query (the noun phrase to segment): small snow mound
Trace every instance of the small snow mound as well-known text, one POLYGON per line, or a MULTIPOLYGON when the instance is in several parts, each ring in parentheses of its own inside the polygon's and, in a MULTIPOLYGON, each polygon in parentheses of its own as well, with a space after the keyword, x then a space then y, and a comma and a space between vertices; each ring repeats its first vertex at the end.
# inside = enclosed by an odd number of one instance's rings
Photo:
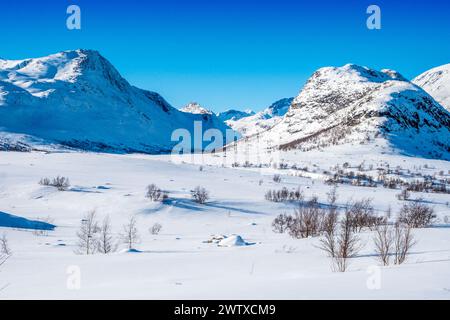
POLYGON ((246 246, 249 244, 243 240, 245 239, 238 235, 233 235, 220 241, 218 244, 219 246, 224 247, 246 246))

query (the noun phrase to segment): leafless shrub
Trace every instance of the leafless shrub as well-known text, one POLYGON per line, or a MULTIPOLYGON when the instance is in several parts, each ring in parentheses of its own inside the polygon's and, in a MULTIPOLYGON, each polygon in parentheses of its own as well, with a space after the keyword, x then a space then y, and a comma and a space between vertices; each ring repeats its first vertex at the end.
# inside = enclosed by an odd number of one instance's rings
POLYGON ((410 251, 412 247, 416 245, 416 242, 412 234, 412 228, 408 225, 396 223, 394 229, 394 263, 398 265, 405 262, 410 251))
POLYGON ((355 257, 358 253, 362 247, 361 242, 358 236, 356 235, 352 226, 350 212, 346 209, 345 215, 342 221, 341 221, 339 230, 335 239, 336 246, 335 253, 333 260, 333 268, 335 271, 344 272, 347 270, 349 263, 349 259, 355 257))
POLYGON ((316 198, 314 198, 303 205, 300 203, 298 207, 295 211, 293 219, 289 229, 289 234, 293 237, 298 239, 311 237, 319 235, 322 230, 322 226, 325 214, 324 210, 320 208, 316 198))
POLYGON ((135 244, 137 244, 140 240, 139 234, 138 234, 136 218, 132 216, 129 221, 128 223, 123 226, 123 234, 122 232, 121 237, 122 239, 124 244, 126 244, 128 249, 132 250, 135 244))
POLYGON ((347 211, 349 215, 350 223, 352 227, 354 232, 361 232, 364 228, 368 228, 371 230, 375 229, 378 226, 386 222, 386 217, 381 217, 374 214, 374 210, 372 204, 372 199, 363 199, 359 201, 351 202, 347 203, 347 211))
POLYGON ((273 181, 277 183, 280 183, 282 180, 281 175, 277 174, 276 173, 273 177, 273 181))
POLYGON ((209 192, 204 188, 199 186, 192 190, 191 192, 191 196, 194 201, 195 202, 201 204, 205 204, 206 202, 209 198, 209 192))
POLYGON ((400 224, 405 224, 412 228, 422 228, 429 227, 435 221, 436 217, 432 208, 422 203, 418 200, 408 204, 404 205, 401 210, 397 222, 400 224))
POLYGON ((0 239, 0 255, 9 256, 13 255, 12 254, 12 252, 9 246, 9 243, 6 234, 3 234, 1 238, 0 239))
POLYGON ((154 235, 158 235, 162 229, 162 225, 158 223, 156 223, 149 229, 150 233, 150 234, 154 235))
POLYGON ((272 202, 276 202, 295 201, 301 202, 304 200, 304 196, 303 191, 299 188, 294 190, 290 190, 285 187, 281 188, 283 189, 277 190, 271 190, 267 191, 265 195, 265 199, 272 202))
POLYGON ((103 221, 99 231, 98 246, 98 251, 103 254, 108 254, 114 252, 117 248, 117 244, 114 243, 114 239, 112 233, 112 228, 109 216, 106 216, 103 221))
POLYGON ((331 258, 334 258, 336 254, 336 232, 338 225, 338 213, 334 210, 329 210, 328 214, 324 218, 323 225, 322 230, 323 228, 323 237, 320 241, 320 245, 319 248, 328 253, 331 258))
POLYGON ((292 216, 288 215, 285 213, 283 213, 276 217, 272 223, 273 231, 277 233, 284 233, 289 230, 293 220, 292 216))
POLYGON ((59 176, 55 178, 52 181, 51 185, 55 187, 60 191, 67 191, 70 186, 70 182, 68 178, 67 177, 63 177, 59 176))
POLYGON ((150 199, 151 201, 158 202, 166 200, 168 197, 168 196, 167 192, 163 191, 154 184, 150 184, 152 185, 147 186, 147 190, 146 197, 150 199))
POLYGON ((394 240, 394 234, 391 226, 384 224, 385 225, 377 226, 374 238, 375 250, 381 263, 385 266, 389 265, 390 261, 390 254, 393 248, 394 240))
POLYGON ((41 180, 39 182, 40 185, 46 186, 50 186, 55 187, 60 191, 67 191, 70 186, 70 182, 68 178, 59 176, 56 177, 51 180, 48 178, 41 178, 41 180))
POLYGON ((95 253, 98 247, 98 239, 97 235, 100 230, 98 223, 96 219, 96 215, 95 211, 91 211, 82 219, 80 228, 77 233, 78 241, 78 247, 75 252, 78 254, 84 254, 89 255, 95 253))
POLYGON ((51 184, 51 182, 49 178, 41 178, 41 180, 39 182, 40 185, 46 186, 50 186, 51 184))

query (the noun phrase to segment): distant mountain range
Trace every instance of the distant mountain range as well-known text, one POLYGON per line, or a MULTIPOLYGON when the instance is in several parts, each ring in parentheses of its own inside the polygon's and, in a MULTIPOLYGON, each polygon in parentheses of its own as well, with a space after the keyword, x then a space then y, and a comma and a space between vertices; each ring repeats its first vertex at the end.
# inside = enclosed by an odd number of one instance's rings
POLYGON ((183 128, 193 132, 194 121, 201 121, 203 130, 214 128, 224 133, 230 127, 244 137, 238 144, 254 143, 255 139, 267 146, 284 150, 296 149, 304 151, 336 145, 372 144, 397 150, 404 154, 450 160, 450 65, 445 65, 426 72, 410 82, 396 71, 388 70, 378 71, 351 64, 341 67, 328 67, 320 69, 313 74, 297 97, 281 99, 261 112, 230 110, 216 114, 196 103, 191 103, 179 110, 173 107, 157 93, 140 89, 129 84, 109 62, 96 51, 88 50, 63 51, 43 58, 19 60, 0 60, 0 150, 13 150, 24 151, 34 149, 67 147, 91 151, 160 153, 170 151, 176 142, 170 140, 173 130, 183 128))

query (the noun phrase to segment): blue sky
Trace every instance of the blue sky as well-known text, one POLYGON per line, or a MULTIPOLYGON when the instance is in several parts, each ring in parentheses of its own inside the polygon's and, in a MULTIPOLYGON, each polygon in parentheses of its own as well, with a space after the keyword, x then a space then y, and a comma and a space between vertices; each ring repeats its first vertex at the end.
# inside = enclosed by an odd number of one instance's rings
POLYGON ((60 0, 16 0, 2 3, 0 14, 1 43, 0 54, 1 58, 14 59, 42 56, 64 50, 82 48, 98 50, 117 67, 124 77, 134 85, 161 93, 174 106, 179 107, 191 101, 196 101, 216 111, 232 108, 250 108, 258 110, 278 99, 297 95, 307 78, 319 67, 333 65, 342 65, 350 62, 376 68, 392 68, 411 78, 432 67, 450 63, 450 5, 449 1, 425 0, 410 1, 382 0, 329 1, 273 0, 208 0, 128 0, 124 1, 60 0), (82 14, 82 30, 72 32, 66 28, 66 7, 71 4, 79 4, 82 14), (366 29, 366 9, 371 4, 378 4, 382 11, 382 30, 366 29))

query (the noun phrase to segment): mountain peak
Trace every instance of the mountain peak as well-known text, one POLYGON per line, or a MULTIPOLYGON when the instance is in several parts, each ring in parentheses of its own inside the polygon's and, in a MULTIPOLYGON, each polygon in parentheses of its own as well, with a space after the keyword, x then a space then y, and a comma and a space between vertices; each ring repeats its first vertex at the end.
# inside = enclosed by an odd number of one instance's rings
POLYGON ((179 110, 186 113, 197 114, 207 114, 211 115, 212 113, 213 112, 201 106, 199 103, 195 102, 190 102, 184 107, 179 110))

